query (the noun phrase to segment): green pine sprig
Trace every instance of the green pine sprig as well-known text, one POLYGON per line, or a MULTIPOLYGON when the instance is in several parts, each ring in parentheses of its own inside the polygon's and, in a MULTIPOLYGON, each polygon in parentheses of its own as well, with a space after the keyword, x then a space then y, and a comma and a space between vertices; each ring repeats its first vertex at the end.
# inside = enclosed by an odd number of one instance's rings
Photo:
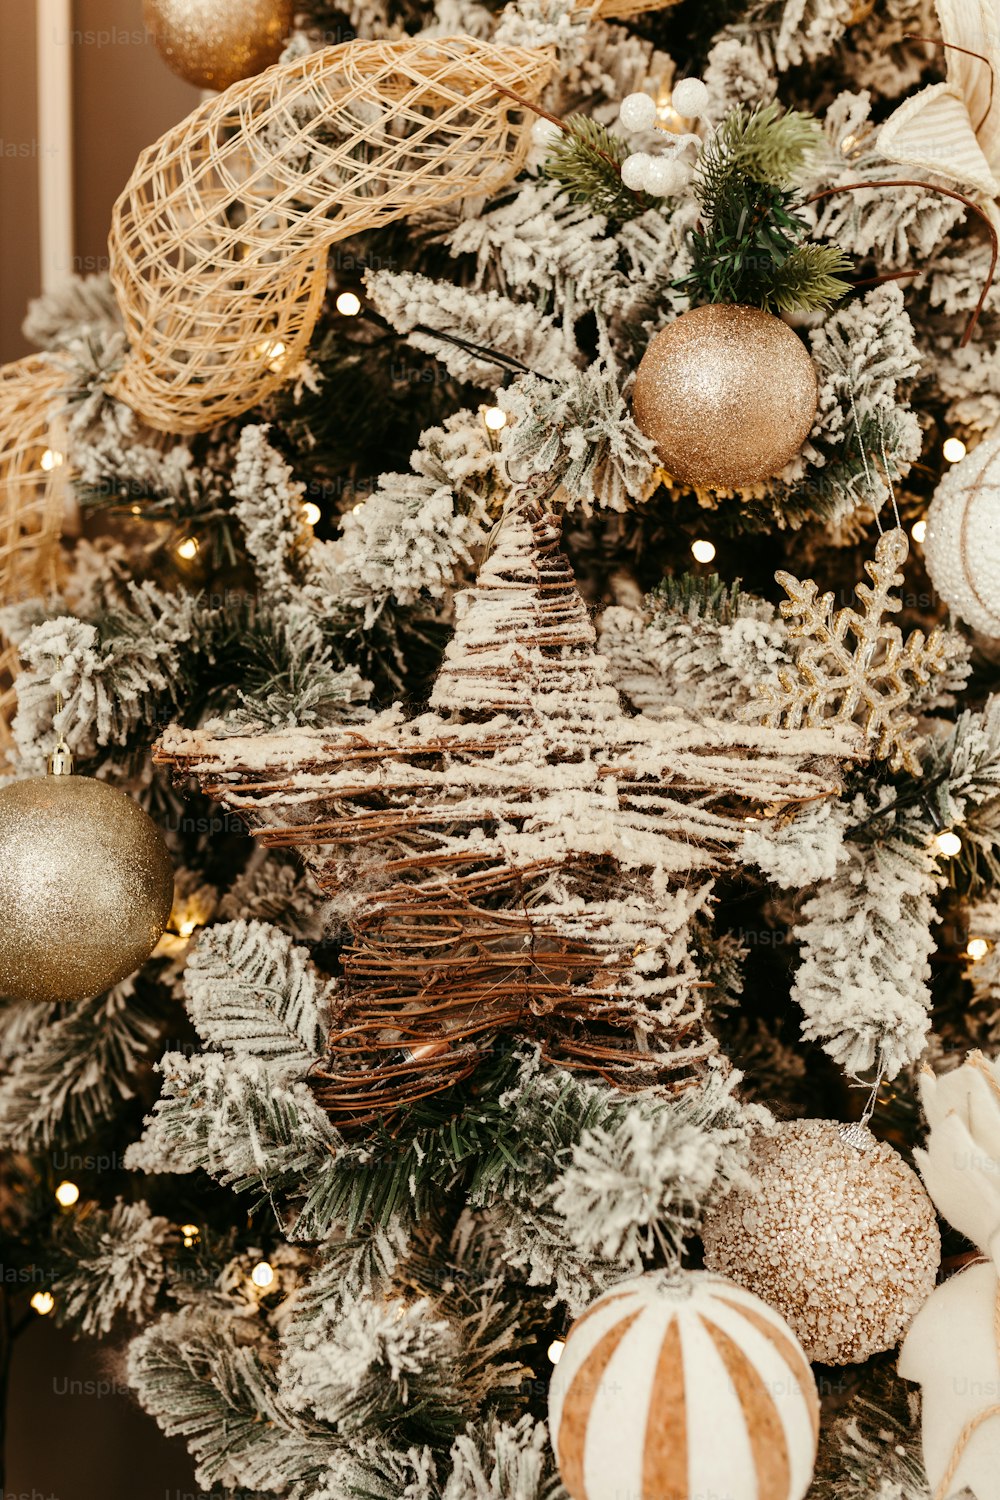
POLYGON ((642 214, 652 202, 645 194, 637 193, 626 187, 621 178, 621 166, 629 154, 628 144, 597 121, 576 113, 562 121, 562 130, 549 153, 542 170, 544 175, 559 182, 571 200, 589 205, 595 214, 601 214, 615 223, 625 222, 642 214))
POLYGON ((817 121, 798 111, 783 112, 773 103, 753 110, 741 106, 729 113, 702 149, 693 187, 702 207, 701 223, 692 236, 693 270, 677 284, 696 302, 742 303, 784 313, 824 309, 845 294, 850 285, 841 275, 850 265, 838 246, 802 245, 807 226, 798 207, 796 179, 821 138, 817 121))

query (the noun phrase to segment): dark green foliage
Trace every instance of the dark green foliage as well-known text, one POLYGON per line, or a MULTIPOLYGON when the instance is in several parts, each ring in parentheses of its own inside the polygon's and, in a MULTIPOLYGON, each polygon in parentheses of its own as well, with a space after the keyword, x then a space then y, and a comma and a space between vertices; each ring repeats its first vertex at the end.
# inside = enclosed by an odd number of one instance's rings
MULTIPOLYGON (((648 603, 654 623, 669 616, 683 616, 690 620, 709 619, 720 625, 729 624, 743 614, 743 601, 747 596, 741 594, 741 581, 738 577, 730 584, 725 583, 718 574, 703 576, 687 573, 666 577, 650 594, 648 603)), ((759 608, 759 602, 750 596, 751 607, 759 608)))
POLYGON ((850 265, 837 246, 801 245, 807 227, 797 207, 793 182, 805 159, 819 141, 817 122, 795 110, 783 113, 775 103, 750 111, 742 106, 729 113, 701 151, 694 187, 702 208, 702 223, 692 236, 693 269, 679 284, 697 302, 748 304, 783 312, 826 308, 849 289, 840 274, 850 265))

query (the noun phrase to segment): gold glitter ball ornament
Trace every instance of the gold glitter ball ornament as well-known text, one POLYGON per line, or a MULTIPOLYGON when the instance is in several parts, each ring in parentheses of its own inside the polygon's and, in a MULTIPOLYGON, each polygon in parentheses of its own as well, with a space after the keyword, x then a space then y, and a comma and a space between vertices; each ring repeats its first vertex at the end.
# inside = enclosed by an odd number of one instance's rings
POLYGON ((815 420, 818 400, 817 376, 810 355, 795 333, 778 318, 762 310, 741 305, 719 304, 694 308, 682 314, 652 339, 639 365, 633 395, 633 416, 640 430, 655 443, 662 464, 673 477, 696 486, 740 489, 778 474, 801 447, 815 420))
POLYGON ((876 1139, 865 1127, 808 1119, 781 1124, 773 1135, 759 1138, 750 1167, 760 1192, 736 1191, 727 1196, 702 1229, 706 1266, 753 1292, 784 1316, 811 1360, 835 1365, 859 1362, 897 1344, 934 1288, 941 1248, 934 1208, 918 1177, 889 1145, 876 1139))
POLYGON ((166 64, 175 72, 194 86, 221 91, 236 82, 251 77, 278 61, 293 21, 295 0, 144 0, 144 19, 166 64))
POLYGON ((151 954, 169 918, 173 891, 172 863, 160 832, 142 808, 122 791, 96 780, 76 775, 56 775, 13 782, 0 791, 0 996, 40 1002, 75 1001, 100 993, 135 970, 151 954))

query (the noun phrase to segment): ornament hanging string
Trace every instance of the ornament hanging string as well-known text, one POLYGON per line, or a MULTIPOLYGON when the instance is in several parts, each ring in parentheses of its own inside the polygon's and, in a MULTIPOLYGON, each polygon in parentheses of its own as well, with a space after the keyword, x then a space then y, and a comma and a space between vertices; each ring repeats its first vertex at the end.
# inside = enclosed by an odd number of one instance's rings
POLYGON ((918 187, 947 196, 962 203, 979 217, 985 225, 991 240, 991 257, 989 266, 979 298, 966 326, 959 347, 963 348, 967 346, 977 325, 990 289, 993 283, 1000 251, 1000 242, 996 229, 985 211, 968 196, 958 191, 919 180, 907 179, 880 180, 871 182, 854 182, 822 190, 805 200, 807 206, 844 192, 867 190, 892 187, 918 187))

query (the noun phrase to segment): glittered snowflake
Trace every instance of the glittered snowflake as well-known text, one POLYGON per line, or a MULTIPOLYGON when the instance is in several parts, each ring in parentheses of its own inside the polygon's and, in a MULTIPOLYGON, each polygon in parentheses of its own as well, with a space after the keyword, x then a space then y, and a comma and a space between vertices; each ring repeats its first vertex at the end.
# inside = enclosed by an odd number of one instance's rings
POLYGON ((872 584, 859 583, 855 591, 862 609, 846 607, 834 613, 832 592, 819 595, 816 583, 779 571, 775 577, 789 596, 779 607, 787 622, 795 661, 779 670, 777 685, 763 685, 757 690, 766 707, 765 724, 790 728, 855 723, 861 729, 867 754, 889 761, 893 768, 918 772, 916 718, 909 709, 913 694, 948 667, 943 632, 936 627, 927 638, 917 629, 904 640, 900 628, 885 617, 900 610, 901 600, 893 591, 904 582, 900 566, 906 559, 909 544, 901 529, 893 529, 880 536, 873 559, 864 565, 872 584))

